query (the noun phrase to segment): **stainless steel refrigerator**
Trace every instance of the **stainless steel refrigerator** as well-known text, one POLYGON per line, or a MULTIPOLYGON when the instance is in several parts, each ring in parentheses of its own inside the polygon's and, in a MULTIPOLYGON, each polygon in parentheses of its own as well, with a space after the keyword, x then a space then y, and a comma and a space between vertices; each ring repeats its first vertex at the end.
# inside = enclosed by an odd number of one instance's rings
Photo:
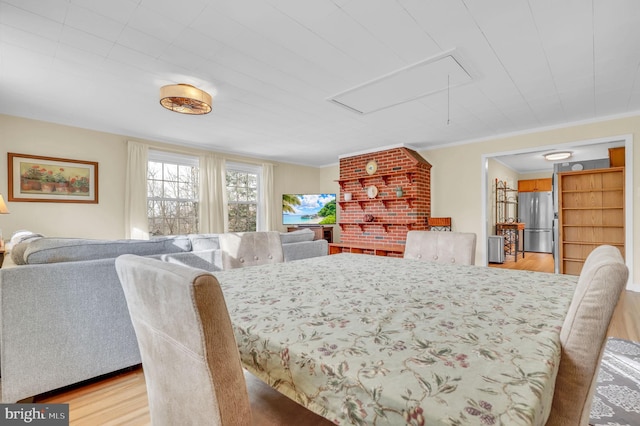
POLYGON ((518 221, 525 224, 524 235, 524 248, 525 252, 535 252, 552 253, 553 249, 553 220, 554 216, 553 205, 553 198, 551 190, 546 192, 518 192, 518 221))

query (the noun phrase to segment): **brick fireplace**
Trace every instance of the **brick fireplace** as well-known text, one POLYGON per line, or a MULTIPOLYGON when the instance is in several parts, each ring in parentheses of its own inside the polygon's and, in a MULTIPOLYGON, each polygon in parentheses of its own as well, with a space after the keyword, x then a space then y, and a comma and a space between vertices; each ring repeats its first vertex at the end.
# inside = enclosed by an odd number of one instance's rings
POLYGON ((427 220, 431 212, 430 193, 430 173, 431 165, 415 151, 404 147, 392 149, 340 159, 340 195, 339 200, 340 212, 341 242, 346 243, 404 244, 408 230, 428 230, 427 220), (351 200, 345 200, 345 193, 351 193, 351 200), (396 188, 402 188, 402 195, 397 195, 396 188))

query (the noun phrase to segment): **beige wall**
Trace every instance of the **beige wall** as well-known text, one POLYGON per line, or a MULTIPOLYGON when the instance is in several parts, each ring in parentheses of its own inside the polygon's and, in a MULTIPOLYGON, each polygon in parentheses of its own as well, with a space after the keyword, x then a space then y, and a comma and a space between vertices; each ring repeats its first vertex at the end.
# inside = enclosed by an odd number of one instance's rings
MULTIPOLYGON (((0 216, 0 225, 5 241, 17 230, 25 229, 51 236, 98 238, 124 238, 124 203, 126 144, 127 140, 138 140, 159 149, 167 148, 197 155, 204 151, 113 134, 4 115, 0 115, 0 193, 8 200, 7 152, 92 161, 99 162, 99 204, 25 202, 6 202, 11 214, 0 216)), ((273 213, 276 217, 276 223, 281 223, 281 194, 295 192, 319 192, 322 169, 282 163, 274 163, 274 189, 276 200, 273 213)), ((231 157, 234 161, 263 162, 258 159, 231 157)), ((279 224, 280 231, 286 229, 279 224)))
MULTIPOLYGON (((11 214, 0 216, 0 226, 6 239, 15 230, 26 229, 52 236, 76 236, 94 238, 124 238, 124 166, 126 159, 126 141, 134 138, 4 115, 0 115, 0 192, 7 198, 7 152, 86 160, 99 162, 99 204, 7 202, 11 214)), ((636 116, 494 139, 423 151, 421 155, 433 165, 431 172, 433 216, 452 216, 455 230, 475 232, 481 237, 492 218, 487 210, 486 223, 482 222, 484 204, 490 205, 491 193, 489 184, 482 181, 483 155, 622 135, 631 134, 635 140, 640 137, 640 116, 636 116), (483 204, 483 194, 488 198, 483 204)), ((278 201, 284 192, 339 192, 339 170, 337 164, 319 169, 277 162, 274 171, 274 190, 278 201)), ((633 188, 628 188, 634 199, 633 223, 626 225, 633 226, 633 253, 640 251, 640 230, 636 224, 640 223, 640 150, 633 150, 633 188)), ((480 265, 486 260, 486 244, 479 240, 477 258, 480 265)), ((281 205, 276 201, 274 211, 279 224, 281 215, 281 205)), ((488 176, 488 182, 503 173, 494 170, 488 176)), ((141 141, 160 148, 168 145, 153 141, 141 141)), ((633 269, 640 271, 640 258, 633 259, 633 269)), ((178 147, 182 151, 196 154, 202 151, 178 147)), ((261 162, 257 159, 245 159, 252 162, 261 162)), ((339 237, 339 226, 334 231, 339 237)))
MULTIPOLYGON (((432 216, 451 216, 457 230, 477 233, 479 237, 476 264, 486 263, 486 243, 480 239, 490 225, 490 216, 487 211, 487 223, 483 223, 483 190, 489 196, 489 183, 482 180, 483 155, 542 146, 554 146, 560 144, 631 134, 634 140, 640 140, 640 116, 636 116, 574 126, 494 139, 424 151, 420 153, 432 164, 432 216)), ((633 253, 640 253, 640 192, 638 188, 640 180, 640 150, 634 149, 633 154, 633 188, 626 187, 633 197, 633 223, 626 223, 633 228, 633 253)), ((626 261, 630 262, 634 271, 640 271, 640 257, 632 256, 626 261)), ((640 272, 633 276, 633 289, 640 292, 640 272)))

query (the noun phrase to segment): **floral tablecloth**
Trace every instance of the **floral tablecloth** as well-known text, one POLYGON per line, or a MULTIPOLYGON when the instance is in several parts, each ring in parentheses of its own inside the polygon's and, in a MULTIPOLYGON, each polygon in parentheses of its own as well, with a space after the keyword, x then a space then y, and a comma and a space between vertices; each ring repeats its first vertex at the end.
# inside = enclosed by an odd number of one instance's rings
POLYGON ((216 272, 224 292, 244 366, 273 387, 337 424, 483 425, 543 425, 549 413, 560 354, 559 333, 575 287, 577 277, 493 268, 441 264, 415 260, 344 253, 279 264, 216 272))

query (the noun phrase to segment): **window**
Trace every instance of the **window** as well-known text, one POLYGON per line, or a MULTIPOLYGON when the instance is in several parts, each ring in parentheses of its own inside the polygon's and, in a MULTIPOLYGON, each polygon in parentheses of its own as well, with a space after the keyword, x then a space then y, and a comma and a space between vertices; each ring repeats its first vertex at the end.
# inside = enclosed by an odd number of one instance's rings
POLYGON ((147 201, 149 225, 149 232, 151 236, 197 233, 199 228, 198 211, 198 184, 199 170, 197 157, 174 154, 157 151, 149 151, 149 156, 147 178, 147 201))
POLYGON ((260 190, 260 179, 262 168, 259 166, 227 162, 226 167, 226 178, 228 213, 228 221, 229 231, 234 232, 244 232, 260 230, 262 228, 259 224, 260 216, 259 211, 261 191, 260 190))

